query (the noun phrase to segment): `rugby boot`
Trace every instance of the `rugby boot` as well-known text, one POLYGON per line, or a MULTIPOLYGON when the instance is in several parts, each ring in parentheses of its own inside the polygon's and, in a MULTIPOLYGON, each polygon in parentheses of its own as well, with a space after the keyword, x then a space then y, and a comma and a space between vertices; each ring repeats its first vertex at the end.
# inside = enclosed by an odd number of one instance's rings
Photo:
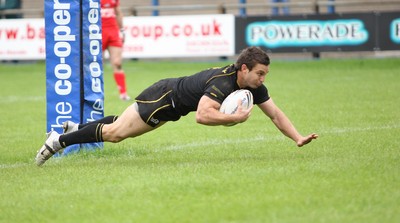
POLYGON ((67 121, 63 123, 63 133, 65 134, 77 131, 79 126, 79 124, 77 123, 75 123, 71 121, 67 121))
POLYGON ((36 160, 36 164, 39 166, 43 165, 44 163, 58 151, 62 148, 59 142, 59 136, 60 136, 57 132, 53 131, 49 131, 51 132, 47 133, 47 138, 44 145, 41 148, 38 152, 35 159, 36 160))

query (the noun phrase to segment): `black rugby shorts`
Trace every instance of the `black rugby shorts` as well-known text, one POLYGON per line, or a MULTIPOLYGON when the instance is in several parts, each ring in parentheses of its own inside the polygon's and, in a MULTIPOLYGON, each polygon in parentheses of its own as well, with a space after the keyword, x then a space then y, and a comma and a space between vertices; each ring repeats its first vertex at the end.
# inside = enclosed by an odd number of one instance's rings
POLYGON ((150 126, 155 127, 162 121, 176 121, 180 119, 181 115, 176 112, 173 106, 172 97, 172 83, 168 80, 161 80, 152 85, 146 89, 140 94, 135 98, 138 105, 139 114, 144 122, 150 126))

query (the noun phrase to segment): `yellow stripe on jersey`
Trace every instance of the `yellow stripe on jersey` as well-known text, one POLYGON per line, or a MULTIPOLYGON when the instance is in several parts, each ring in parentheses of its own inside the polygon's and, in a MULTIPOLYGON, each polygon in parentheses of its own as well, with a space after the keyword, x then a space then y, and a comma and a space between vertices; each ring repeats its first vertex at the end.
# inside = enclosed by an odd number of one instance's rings
POLYGON ((212 77, 208 80, 207 79, 206 84, 215 78, 226 76, 229 76, 236 73, 236 71, 233 71, 233 72, 226 74, 222 74, 216 75, 212 77))
POLYGON ((159 99, 155 100, 149 101, 136 100, 137 102, 144 103, 154 103, 159 101, 165 97, 167 95, 173 91, 171 90, 162 95, 159 99))

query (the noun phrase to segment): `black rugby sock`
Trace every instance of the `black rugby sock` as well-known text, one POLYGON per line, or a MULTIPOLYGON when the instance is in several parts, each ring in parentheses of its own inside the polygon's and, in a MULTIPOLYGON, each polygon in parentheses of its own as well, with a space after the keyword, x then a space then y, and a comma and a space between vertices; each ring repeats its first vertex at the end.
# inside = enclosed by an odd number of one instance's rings
POLYGON ((95 120, 95 121, 83 124, 79 124, 78 130, 79 129, 83 128, 89 125, 101 123, 106 124, 110 124, 114 122, 118 119, 118 116, 109 116, 102 118, 103 119, 95 120))
POLYGON ((84 128, 80 129, 77 131, 67 134, 60 135, 59 141, 62 147, 64 148, 70 145, 84 143, 99 142, 103 142, 102 133, 102 129, 104 125, 104 123, 96 123, 98 124, 93 124, 85 126, 84 128))

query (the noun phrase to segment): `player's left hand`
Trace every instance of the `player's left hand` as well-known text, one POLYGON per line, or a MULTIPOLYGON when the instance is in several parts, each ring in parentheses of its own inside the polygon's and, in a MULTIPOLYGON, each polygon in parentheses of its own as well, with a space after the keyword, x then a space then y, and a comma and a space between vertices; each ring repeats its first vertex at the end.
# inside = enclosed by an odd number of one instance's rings
POLYGON ((307 136, 303 137, 297 141, 297 146, 300 147, 309 143, 313 140, 318 138, 318 135, 315 133, 313 133, 307 136))
POLYGON ((122 27, 120 30, 120 37, 122 41, 123 44, 125 41, 125 31, 122 27))

